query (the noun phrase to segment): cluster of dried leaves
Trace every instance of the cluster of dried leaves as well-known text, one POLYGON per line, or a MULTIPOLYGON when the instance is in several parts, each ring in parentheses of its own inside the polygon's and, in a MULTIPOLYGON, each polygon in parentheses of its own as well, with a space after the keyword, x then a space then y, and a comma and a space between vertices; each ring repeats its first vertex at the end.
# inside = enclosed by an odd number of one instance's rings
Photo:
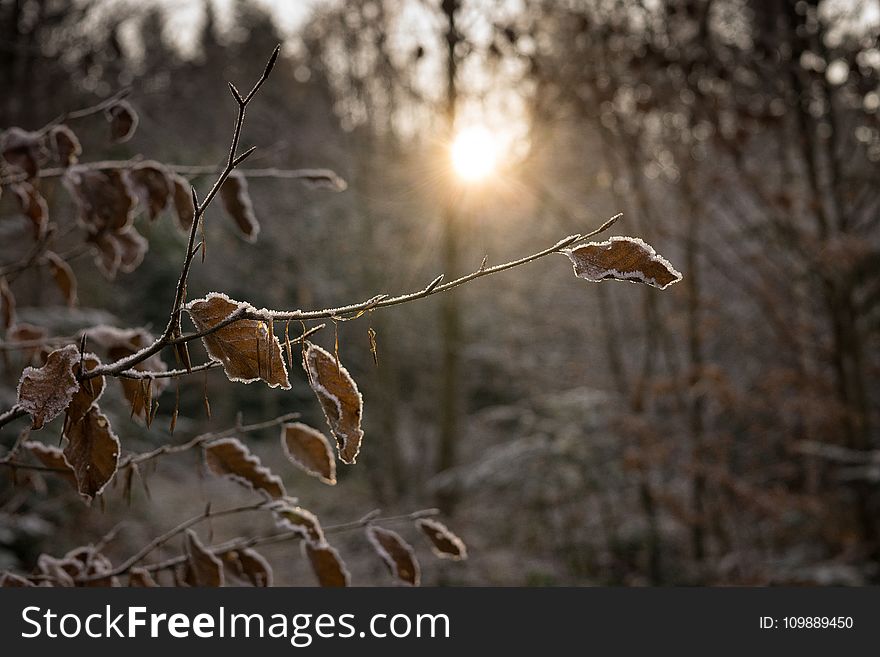
MULTIPOLYGON (((50 162, 63 169, 63 183, 75 202, 84 246, 93 252, 95 265, 109 280, 138 268, 148 250, 148 241, 134 226, 140 212, 151 222, 170 209, 179 227, 189 235, 189 245, 168 330, 158 339, 145 330, 95 326, 80 331, 80 342, 51 350, 46 329, 17 322, 15 297, 6 277, 0 276, 0 319, 7 343, 27 344, 29 365, 20 376, 16 406, 1 417, 0 424, 26 414, 32 423, 0 463, 13 467, 26 467, 26 463, 12 459, 25 457, 71 484, 86 503, 101 495, 124 468, 129 489, 137 455, 121 456, 122 444, 99 404, 110 376, 117 378, 133 419, 150 426, 169 380, 193 371, 186 343, 200 337, 209 360, 200 368, 221 367, 230 381, 247 384, 260 381, 273 388, 289 389, 294 365, 294 342, 301 353, 301 366, 323 412, 332 441, 322 431, 299 422, 282 424, 279 445, 290 464, 327 485, 336 485, 337 457, 345 464, 355 464, 363 443, 363 398, 353 377, 340 361, 337 346, 333 354, 304 338, 292 341, 285 327, 283 343, 275 333, 275 321, 300 317, 301 311, 265 311, 215 291, 184 304, 195 235, 207 204, 215 193, 245 240, 255 241, 259 232, 245 177, 234 168, 250 152, 234 157, 246 105, 271 70, 277 50, 261 79, 245 98, 232 86, 240 111, 228 166, 201 207, 188 181, 159 162, 138 159, 131 162, 79 164, 82 146, 70 126, 57 122, 33 133, 13 126, 0 135, 0 191, 9 188, 33 230, 36 247, 22 268, 46 266, 67 304, 78 303, 77 280, 66 256, 47 248, 55 231, 41 187, 41 173, 50 162), (29 436, 63 415, 60 446, 33 440, 29 436), (170 347, 182 369, 171 371, 159 354, 170 347), (181 333, 180 311, 186 311, 196 331, 185 338, 181 333)), ((111 585, 156 586, 155 573, 169 572, 178 586, 218 586, 231 581, 266 587, 272 583, 272 568, 248 541, 213 548, 203 544, 189 523, 164 540, 180 535, 184 540, 182 555, 169 563, 145 565, 143 560, 158 543, 116 567, 96 547, 81 547, 58 559, 43 554, 31 576, 2 574, 2 585, 111 585)), ((298 539, 320 585, 347 586, 351 577, 337 550, 329 544, 318 518, 288 495, 283 481, 254 455, 240 436, 225 434, 190 441, 185 448, 201 448, 208 471, 232 480, 262 497, 284 539, 298 539)), ((308 318, 330 317, 413 300, 446 291, 471 279, 521 265, 554 252, 570 257, 576 275, 590 281, 614 279, 645 283, 663 289, 681 279, 681 275, 649 246, 636 238, 614 237, 607 242, 574 244, 583 238, 575 236, 525 259, 486 268, 485 263, 474 273, 440 286, 442 276, 417 293, 311 313, 308 318)), ((421 571, 413 549, 399 534, 370 520, 352 525, 366 528, 366 537, 397 582, 418 586, 421 571)), ((436 518, 412 517, 438 557, 460 560, 467 557, 465 544, 436 518)), ((138 118, 131 104, 118 98, 102 106, 114 142, 128 141, 136 130, 138 118)), ((334 177, 319 171, 305 181, 345 188, 334 177)), ((375 336, 371 332, 371 347, 375 358, 375 336)))

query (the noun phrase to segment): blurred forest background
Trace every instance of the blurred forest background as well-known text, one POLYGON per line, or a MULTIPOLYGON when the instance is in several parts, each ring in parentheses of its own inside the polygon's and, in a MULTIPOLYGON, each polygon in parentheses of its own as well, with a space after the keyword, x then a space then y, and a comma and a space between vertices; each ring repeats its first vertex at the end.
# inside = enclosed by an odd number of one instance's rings
MULTIPOLYGON (((871 0, 325 0, 281 2, 0 0, 0 125, 37 129, 62 112, 91 105, 127 86, 141 122, 131 142, 111 145, 103 119, 76 122, 85 161, 143 156, 167 163, 210 166, 224 161, 236 109, 225 83, 251 84, 276 43, 283 43, 279 64, 249 111, 242 146, 259 146, 247 167, 331 167, 350 184, 341 194, 273 178, 250 179, 250 192, 262 230, 255 244, 244 243, 218 207, 208 211, 208 258, 194 267, 189 297, 217 289, 260 308, 318 308, 421 288, 441 272, 451 276, 527 254, 624 212, 613 233, 642 236, 685 275, 667 291, 615 282, 588 284, 573 278, 568 260, 554 256, 422 302, 389 308, 338 326, 339 353, 365 395, 364 444, 357 467, 341 466, 339 485, 331 488, 303 476, 279 458, 276 429, 249 436, 248 444, 324 522, 347 522, 376 507, 395 514, 440 504, 448 524, 468 543, 469 560, 423 566, 424 583, 456 585, 867 584, 880 582, 880 230, 880 1, 871 0), (485 125, 506 141, 501 166, 480 184, 448 179, 449 123, 485 125), (378 368, 372 360, 368 327, 377 334, 378 368)), ((14 488, 10 471, 0 472, 0 567, 30 568, 40 551, 61 554, 128 520, 106 553, 120 559, 183 518, 241 495, 232 485, 203 476, 197 457, 166 458, 146 475, 151 496, 136 484, 130 505, 113 489, 92 509, 48 475, 44 492, 14 488)), ((142 266, 108 284, 88 256, 74 261, 81 307, 68 309, 44 271, 16 278, 19 318, 61 336, 98 323, 163 328, 186 240, 170 219, 136 223, 150 244, 142 266)), ((215 428, 296 411, 317 427, 324 423, 302 371, 291 374, 292 391, 232 385, 216 370, 205 377, 213 416, 205 419, 202 376, 182 380, 175 441, 215 428)), ((113 384, 103 403, 126 450, 142 451, 166 441, 175 388, 165 391, 151 431, 136 422, 113 384)), ((33 240, 11 193, 0 198, 0 267, 19 261, 33 240)), ((388 584, 388 576, 360 536, 340 536, 335 540, 358 584, 388 584)), ((312 584, 298 549, 281 544, 266 549, 279 584, 312 584)), ((4 348, 0 399, 8 409, 27 354, 4 348)), ((47 181, 44 190, 57 221, 73 221, 74 210, 60 185, 47 181)), ((218 536, 257 533, 262 520, 246 516, 213 526, 218 536)), ((332 351, 333 324, 313 339, 332 351)), ((12 445, 18 428, 0 428, 3 447, 12 445)))

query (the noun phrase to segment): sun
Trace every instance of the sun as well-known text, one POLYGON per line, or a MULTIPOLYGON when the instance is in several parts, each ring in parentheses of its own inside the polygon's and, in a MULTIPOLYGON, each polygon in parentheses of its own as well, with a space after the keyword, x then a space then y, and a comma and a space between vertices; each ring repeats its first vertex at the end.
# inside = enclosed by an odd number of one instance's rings
POLYGON ((495 171, 499 163, 500 145, 498 136, 484 126, 472 126, 463 129, 458 132, 452 142, 450 152, 452 166, 456 174, 462 179, 468 182, 477 182, 483 180, 495 171))

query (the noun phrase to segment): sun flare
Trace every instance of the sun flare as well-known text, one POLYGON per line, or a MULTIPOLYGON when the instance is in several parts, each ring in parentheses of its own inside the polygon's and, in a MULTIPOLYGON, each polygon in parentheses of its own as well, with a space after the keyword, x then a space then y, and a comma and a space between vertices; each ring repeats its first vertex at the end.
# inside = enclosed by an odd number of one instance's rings
POLYGON ((495 171, 499 163, 500 147, 498 135, 483 126, 472 126, 461 130, 457 133, 452 143, 450 151, 452 165, 455 172, 462 179, 469 182, 475 182, 483 180, 495 171))

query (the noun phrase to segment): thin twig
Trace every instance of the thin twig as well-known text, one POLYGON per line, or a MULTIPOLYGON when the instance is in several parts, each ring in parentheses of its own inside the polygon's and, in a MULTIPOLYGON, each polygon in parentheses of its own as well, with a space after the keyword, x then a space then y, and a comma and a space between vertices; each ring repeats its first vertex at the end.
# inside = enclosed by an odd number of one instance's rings
POLYGON ((4 412, 0 414, 0 428, 6 424, 27 414, 25 410, 16 405, 4 412))
MULTIPOLYGON (((289 169, 274 167, 264 167, 262 168, 238 168, 236 172, 246 178, 267 178, 287 180, 299 180, 321 186, 331 191, 344 191, 347 187, 347 182, 333 170, 324 168, 305 168, 289 169)), ((218 174, 223 171, 223 166, 211 165, 193 165, 162 163, 162 168, 170 172, 192 177, 218 174)), ((76 163, 76 171, 92 170, 103 171, 118 169, 128 169, 133 165, 143 161, 141 157, 128 160, 107 160, 76 163)), ((61 177, 70 170, 68 168, 54 167, 42 169, 38 172, 38 177, 44 179, 61 177)), ((26 174, 11 174, 0 178, 0 185, 8 185, 27 180, 26 174)))
MULTIPOLYGON (((111 366, 95 368, 84 375, 83 379, 105 374, 117 374, 130 368, 160 351, 180 334, 180 315, 185 296, 186 284, 193 259, 195 255, 195 239, 207 208, 231 173, 254 149, 250 149, 241 155, 236 157, 247 106, 271 73, 280 51, 280 44, 274 50, 261 76, 243 100, 238 93, 234 92, 238 106, 238 113, 233 131, 229 152, 225 167, 204 199, 199 203, 194 203, 195 210, 181 273, 176 288, 175 296, 166 328, 162 335, 150 345, 132 355, 122 359, 111 366)), ((195 201, 195 191, 193 187, 193 195, 195 201)))
POLYGON ((548 248, 520 259, 481 269, 444 284, 431 284, 415 292, 392 297, 385 295, 374 296, 364 302, 333 308, 311 311, 294 310, 290 311, 243 309, 235 312, 212 328, 216 330, 241 319, 247 319, 260 321, 313 320, 329 318, 336 319, 370 310, 403 304, 448 291, 476 279, 520 266, 558 252, 577 241, 586 237, 577 234, 567 237, 548 248))
POLYGON ((77 110, 67 112, 60 115, 51 121, 38 131, 39 134, 43 134, 53 127, 67 121, 88 117, 101 112, 128 96, 131 92, 131 88, 127 87, 122 89, 115 94, 94 105, 77 110))
POLYGON ((189 369, 180 369, 163 371, 133 370, 127 370, 115 375, 119 377, 136 380, 152 380, 168 378, 176 378, 203 371, 221 367, 222 363, 218 361, 210 361, 205 363, 193 366, 189 369))
MULTIPOLYGON (((416 511, 408 514, 384 517, 375 517, 372 513, 356 521, 325 527, 323 531, 325 535, 341 533, 361 528, 373 523, 391 524, 399 522, 412 521, 422 518, 438 515, 441 511, 433 508, 416 511)), ((234 550, 241 550, 246 548, 295 540, 303 540, 302 531, 290 530, 273 534, 242 539, 234 539, 208 548, 213 554, 220 554, 234 550)), ((155 572, 170 569, 186 561, 186 556, 181 555, 153 564, 144 565, 143 569, 149 572, 155 572)), ((204 518, 200 516, 186 521, 195 524, 204 518)), ((97 580, 111 575, 105 573, 100 576, 92 576, 97 580)), ((113 572, 117 575, 122 572, 113 572)), ((133 567, 134 563, 127 568, 133 567)))
POLYGON ((145 360, 166 346, 187 342, 215 332, 237 321, 245 319, 265 322, 290 320, 309 321, 321 319, 338 319, 375 309, 403 304, 448 291, 478 278, 491 275, 523 265, 561 251, 575 242, 592 236, 612 224, 616 217, 596 230, 584 235, 577 234, 567 237, 550 247, 525 257, 490 267, 482 267, 471 273, 444 284, 430 285, 415 292, 392 297, 385 295, 376 295, 363 302, 340 307, 311 311, 258 310, 249 306, 243 306, 213 326, 201 332, 158 340, 148 347, 117 362, 92 369, 82 375, 82 380, 99 376, 115 376, 145 360))
POLYGON ((265 508, 271 503, 267 501, 261 501, 260 503, 213 512, 209 507, 200 515, 188 519, 170 530, 156 537, 140 550, 118 566, 109 571, 83 578, 83 581, 106 578, 119 575, 126 572, 156 549, 171 540, 191 527, 207 519, 233 515, 265 508))
POLYGON ((210 432, 199 435, 184 443, 176 445, 167 444, 145 453, 129 455, 122 459, 118 466, 119 471, 132 466, 138 465, 165 455, 184 452, 211 441, 244 433, 249 433, 277 426, 300 417, 300 413, 288 413, 267 421, 243 426, 238 426, 218 432, 210 432))

